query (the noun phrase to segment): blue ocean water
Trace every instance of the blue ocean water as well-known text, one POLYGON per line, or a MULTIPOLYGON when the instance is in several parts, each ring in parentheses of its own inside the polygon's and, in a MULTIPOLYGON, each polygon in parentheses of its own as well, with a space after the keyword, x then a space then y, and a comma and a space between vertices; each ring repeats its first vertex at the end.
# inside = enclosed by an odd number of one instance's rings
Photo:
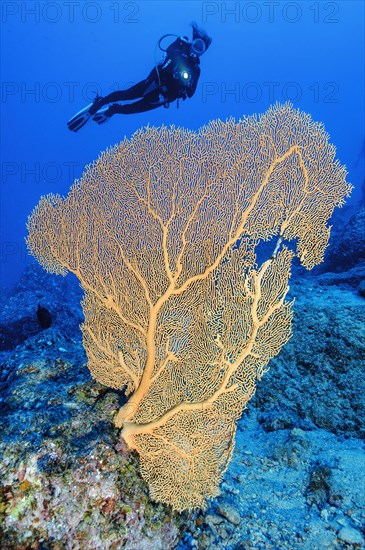
POLYGON ((1 4, 1 62, 2 70, 1 137, 2 178, 1 197, 1 283, 3 292, 15 282, 29 261, 24 240, 27 217, 41 196, 50 192, 66 194, 73 180, 81 176, 84 166, 96 158, 101 151, 146 125, 176 124, 196 130, 210 120, 264 112, 271 103, 288 100, 323 123, 337 149, 338 159, 348 167, 348 178, 355 186, 351 201, 360 200, 364 171, 364 2, 350 0, 330 2, 316 1, 273 2, 217 1, 85 1, 77 2, 4 0, 1 4), (96 92, 101 96, 144 79, 163 54, 156 45, 160 37, 167 33, 192 36, 190 24, 194 19, 214 40, 201 60, 201 75, 195 95, 181 104, 133 115, 116 115, 109 124, 99 127, 92 121, 76 135, 67 129, 66 121, 93 99, 96 92))
MULTIPOLYGON (((363 385, 365 269, 364 108, 364 2, 358 0, 157 1, 151 0, 1 0, 1 168, 0 433, 0 549, 29 548, 148 548, 229 550, 365 548, 364 511, 364 450, 362 446, 365 390, 363 385), (100 153, 145 126, 175 125, 197 130, 211 120, 264 113, 273 103, 288 101, 323 123, 355 189, 345 207, 336 213, 325 263, 308 275, 294 263, 289 295, 294 300, 293 337, 271 364, 237 426, 234 453, 220 485, 221 494, 209 500, 207 509, 179 515, 148 498, 135 455, 129 453, 111 419, 126 400, 123 390, 108 388, 91 378, 79 328, 84 319, 80 304, 82 292, 74 276, 63 278, 47 273, 28 255, 25 242, 27 218, 43 194, 67 194, 71 185, 100 153), (143 113, 115 116, 101 127, 91 120, 75 134, 68 129, 67 121, 96 97, 129 87, 145 78, 163 56, 158 40, 168 33, 164 47, 181 35, 192 37, 192 20, 212 38, 212 43, 201 59, 201 74, 194 97, 143 113)), ((259 261, 273 251, 272 241, 256 247, 259 261)), ((174 352, 185 341, 186 320, 174 352)))

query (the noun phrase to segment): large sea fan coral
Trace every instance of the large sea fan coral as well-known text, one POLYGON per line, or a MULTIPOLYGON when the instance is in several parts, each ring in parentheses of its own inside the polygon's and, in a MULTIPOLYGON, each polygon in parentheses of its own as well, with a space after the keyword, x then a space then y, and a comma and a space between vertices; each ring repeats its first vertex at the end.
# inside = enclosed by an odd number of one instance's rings
POLYGON ((206 498, 217 494, 219 482, 232 454, 236 423, 268 364, 291 336, 291 303, 286 301, 292 256, 296 254, 307 269, 322 261, 329 235, 328 218, 350 192, 344 168, 335 159, 335 151, 321 125, 312 121, 310 117, 287 104, 270 108, 264 115, 240 120, 213 121, 196 133, 179 128, 146 128, 104 153, 85 172, 65 199, 52 195, 42 198, 29 220, 28 248, 47 270, 57 273, 74 272, 86 294, 82 302, 85 318, 82 330, 91 373, 100 382, 114 388, 125 387, 130 399, 114 419, 128 445, 139 452, 142 475, 148 481, 152 498, 171 504, 177 510, 203 506, 206 498), (275 238, 270 257, 257 266, 256 247, 260 241, 275 238), (281 243, 295 240, 294 251, 281 243))

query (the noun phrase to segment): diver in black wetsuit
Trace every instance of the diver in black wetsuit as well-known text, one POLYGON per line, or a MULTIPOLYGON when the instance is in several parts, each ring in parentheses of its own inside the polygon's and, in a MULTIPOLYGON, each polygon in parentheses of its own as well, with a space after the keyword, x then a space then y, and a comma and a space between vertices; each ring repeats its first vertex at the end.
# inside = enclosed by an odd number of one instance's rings
MULTIPOLYGON (((146 79, 125 90, 113 92, 105 97, 96 97, 94 102, 75 115, 68 123, 68 128, 76 133, 92 117, 94 121, 100 124, 107 122, 115 114, 129 114, 147 111, 162 106, 168 107, 171 102, 192 97, 195 92, 200 73, 200 56, 204 53, 213 40, 193 22, 193 38, 191 42, 185 37, 178 37, 165 51, 165 58, 154 67, 146 79), (138 99, 134 102, 121 105, 117 101, 128 101, 138 99)), ((159 40, 159 46, 164 37, 172 35, 166 35, 159 40)))

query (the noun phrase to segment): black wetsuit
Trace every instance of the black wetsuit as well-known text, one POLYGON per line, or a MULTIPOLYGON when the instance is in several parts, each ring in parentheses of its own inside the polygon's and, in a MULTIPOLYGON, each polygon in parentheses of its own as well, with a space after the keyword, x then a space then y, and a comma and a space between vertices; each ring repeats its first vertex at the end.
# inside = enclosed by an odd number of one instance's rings
POLYGON ((117 113, 124 114, 138 113, 154 109, 162 105, 168 106, 169 103, 179 98, 185 99, 192 97, 195 92, 200 73, 200 60, 198 56, 191 55, 190 50, 191 43, 179 38, 166 49, 166 58, 154 67, 146 79, 125 90, 113 92, 105 97, 97 100, 90 110, 90 114, 95 114, 100 108, 108 104, 113 103, 106 112, 110 116, 117 113), (132 100, 142 98, 135 102, 123 105, 113 104, 119 101, 132 100))

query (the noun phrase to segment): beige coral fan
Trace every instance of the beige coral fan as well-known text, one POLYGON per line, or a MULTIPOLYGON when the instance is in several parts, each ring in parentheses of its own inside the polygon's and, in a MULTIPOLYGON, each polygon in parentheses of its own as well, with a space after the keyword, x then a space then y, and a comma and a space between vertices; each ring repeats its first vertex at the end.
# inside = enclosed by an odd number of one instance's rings
POLYGON ((328 220, 335 206, 340 206, 351 191, 344 168, 335 158, 335 150, 321 124, 314 123, 309 116, 287 104, 273 106, 258 119, 254 115, 238 122, 214 120, 197 133, 180 128, 145 128, 106 152, 86 170, 65 199, 54 195, 43 197, 29 219, 28 249, 48 271, 56 273, 75 272, 84 290, 82 334, 91 373, 99 382, 114 388, 126 387, 129 400, 114 419, 128 445, 139 452, 142 475, 149 483, 151 498, 171 504, 176 511, 205 505, 205 498, 217 495, 219 484, 233 451, 236 422, 255 390, 255 383, 291 335, 292 304, 286 301, 292 256, 296 254, 308 270, 322 261, 329 236, 328 220), (272 256, 258 267, 255 250, 260 240, 280 239, 272 256), (280 243, 296 239, 295 252, 280 243))

